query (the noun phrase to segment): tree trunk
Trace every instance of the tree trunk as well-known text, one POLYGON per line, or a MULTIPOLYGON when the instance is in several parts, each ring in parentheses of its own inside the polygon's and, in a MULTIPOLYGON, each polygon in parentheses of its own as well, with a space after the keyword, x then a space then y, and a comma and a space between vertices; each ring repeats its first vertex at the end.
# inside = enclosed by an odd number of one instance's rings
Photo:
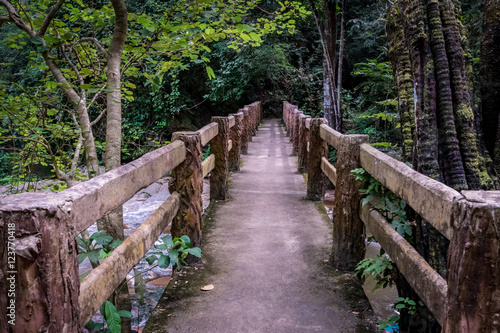
POLYGON ((483 135, 486 146, 494 163, 497 174, 500 174, 500 56, 500 1, 496 0, 486 0, 484 9, 480 56, 480 74, 481 90, 482 112, 482 127, 483 135))
POLYGON ((335 130, 340 131, 340 119, 335 98, 335 85, 336 59, 335 55, 337 34, 336 29, 337 24, 336 19, 336 1, 324 0, 324 16, 325 16, 323 37, 324 57, 323 82, 324 87, 324 114, 330 126, 335 130))
MULTIPOLYGON (((121 92, 121 60, 127 35, 127 8, 123 0, 111 0, 116 17, 112 40, 108 50, 107 85, 108 92, 106 97, 107 107, 106 138, 106 148, 105 161, 106 171, 112 170, 121 166, 121 123, 122 115, 121 92)), ((103 218, 106 223, 105 229, 109 235, 116 239, 124 240, 123 221, 123 206, 119 206, 103 218)), ((126 283, 124 279, 125 286, 121 288, 113 295, 114 303, 118 310, 124 310, 131 311, 132 306, 126 283)), ((130 332, 131 328, 131 319, 127 317, 121 317, 122 333, 130 332)))
POLYGON ((338 63, 337 86, 336 109, 338 118, 337 119, 338 127, 337 131, 340 131, 342 118, 341 98, 342 78, 343 66, 344 44, 345 44, 344 37, 345 30, 344 23, 344 1, 342 4, 342 10, 340 14, 341 18, 340 23, 340 37, 339 48, 338 63))
POLYGON ((341 125, 341 119, 340 110, 337 110, 335 99, 335 68, 336 62, 335 58, 336 40, 336 1, 324 0, 324 22, 319 21, 319 15, 313 0, 309 0, 309 1, 316 24, 323 50, 323 84, 324 106, 324 117, 327 119, 329 126, 338 131, 340 131, 341 125))
MULTIPOLYGON (((404 158, 408 161, 413 160, 413 165, 416 170, 430 177, 440 181, 458 190, 468 189, 491 188, 492 178, 485 170, 476 131, 476 121, 471 102, 471 94, 467 72, 467 52, 463 49, 467 43, 461 37, 461 26, 457 16, 460 12, 453 0, 399 0, 388 14, 387 27, 390 46, 389 56, 393 65, 394 74, 399 97, 399 110, 402 122, 404 158), (415 143, 412 150, 413 126, 415 143)), ((417 218, 414 240, 417 250, 441 275, 445 276, 447 264, 446 255, 448 244, 447 240, 429 224, 421 218, 417 218)), ((431 320, 421 329, 425 332, 433 332, 440 329, 438 324, 431 320)), ((402 313, 401 330, 406 331, 411 320, 402 313)), ((404 297, 412 297, 413 292, 404 286, 399 288, 404 297)))
POLYGON ((400 118, 402 137, 402 144, 403 160, 410 163, 413 161, 414 147, 415 124, 414 120, 415 114, 414 93, 410 57, 405 39, 403 23, 401 21, 401 15, 395 15, 398 9, 394 7, 389 7, 387 15, 387 31, 390 48, 389 49, 389 56, 392 65, 394 78, 398 94, 398 111, 400 118))

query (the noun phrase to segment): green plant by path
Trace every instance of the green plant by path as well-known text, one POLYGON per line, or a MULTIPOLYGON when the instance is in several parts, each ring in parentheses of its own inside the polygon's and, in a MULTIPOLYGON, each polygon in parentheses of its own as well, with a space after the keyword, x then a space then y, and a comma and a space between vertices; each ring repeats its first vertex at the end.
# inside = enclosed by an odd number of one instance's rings
MULTIPOLYGON (((411 316, 413 314, 416 312, 416 302, 412 300, 407 297, 406 298, 400 297, 395 298, 395 308, 397 311, 401 311, 405 308, 411 316)), ((399 323, 400 315, 390 317, 386 320, 379 320, 378 322, 380 330, 386 331, 387 329, 391 329, 390 333, 391 332, 398 333, 400 332, 399 327, 399 323)))
POLYGON ((145 259, 151 266, 154 262, 158 261, 157 265, 161 268, 167 268, 171 265, 179 270, 185 262, 186 257, 190 254, 201 259, 201 249, 197 247, 191 247, 191 243, 190 238, 186 235, 184 235, 179 238, 172 238, 172 235, 167 235, 161 239, 163 243, 153 246, 158 250, 162 250, 155 252, 150 256, 145 259), (168 254, 166 256, 162 251, 168 250, 168 254))
POLYGON ((379 181, 374 178, 362 168, 358 168, 351 171, 356 180, 367 183, 368 185, 366 189, 361 189, 359 192, 365 196, 362 202, 363 206, 369 203, 379 212, 400 235, 410 242, 412 233, 412 228, 406 214, 406 202, 401 199, 392 192, 383 186, 379 181))
MULTIPOLYGON (((167 268, 171 265, 175 267, 179 270, 185 262, 186 257, 190 254, 195 256, 201 259, 201 249, 197 247, 191 247, 191 242, 188 236, 184 235, 179 238, 172 238, 171 234, 161 238, 161 244, 155 244, 154 248, 158 249, 145 259, 151 265, 158 260, 157 266, 161 268, 167 268), (169 251, 167 255, 163 254, 165 250, 169 251)), ((94 233, 87 239, 77 235, 77 241, 79 250, 78 259, 80 265, 87 257, 94 268, 98 266, 102 260, 109 256, 115 248, 119 246, 123 241, 114 239, 103 231, 99 231, 94 233)), ((91 332, 104 332, 117 333, 121 332, 121 317, 131 317, 131 312, 123 310, 118 311, 112 302, 106 301, 99 310, 105 320, 102 324, 91 320, 86 324, 86 328, 91 332)), ((90 271, 80 275, 81 280, 90 273, 90 271)), ((140 275, 142 272, 135 272, 136 285, 137 281, 136 275, 140 275)))

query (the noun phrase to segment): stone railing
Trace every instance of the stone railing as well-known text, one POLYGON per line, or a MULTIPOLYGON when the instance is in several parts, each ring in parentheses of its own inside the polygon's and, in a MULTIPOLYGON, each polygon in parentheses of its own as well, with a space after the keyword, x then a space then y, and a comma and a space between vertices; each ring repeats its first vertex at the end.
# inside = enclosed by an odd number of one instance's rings
POLYGON ((195 247, 201 244, 202 216, 202 194, 203 178, 210 173, 210 192, 212 200, 223 200, 227 198, 229 171, 239 170, 240 153, 246 154, 248 145, 262 118, 261 102, 256 102, 227 117, 213 117, 211 123, 196 132, 180 132, 174 133, 170 144, 149 153, 130 163, 59 193, 25 193, 5 197, 0 200, 0 251, 2 263, 0 269, 0 332, 78 332, 109 297, 131 270, 140 260, 172 221, 171 232, 175 238, 187 233, 195 247), (104 215, 127 201, 138 191, 170 173, 172 177, 169 187, 171 195, 150 217, 104 260, 81 281, 79 277, 77 236, 104 215), (212 154, 202 162, 202 147, 209 143, 212 154), (15 326, 10 323, 11 318, 15 318, 15 326))
POLYGON ((460 193, 445 185, 417 172, 406 165, 371 147, 367 135, 344 135, 329 127, 325 119, 306 116, 295 106, 285 102, 283 108, 283 118, 287 131, 293 143, 293 150, 298 156, 298 171, 308 173, 307 198, 313 200, 321 200, 325 191, 325 177, 335 185, 335 204, 334 209, 332 262, 338 269, 353 270, 358 262, 363 259, 365 246, 365 226, 369 229, 422 300, 432 312, 443 328, 443 332, 487 332, 500 331, 500 191, 464 191, 460 193), (354 178, 350 171, 361 167, 390 190, 408 203, 411 207, 450 241, 447 264, 447 279, 443 279, 405 239, 399 235, 379 213, 368 205, 361 206, 359 189, 361 185, 354 178), (337 149, 337 167, 327 161, 328 144, 337 149))

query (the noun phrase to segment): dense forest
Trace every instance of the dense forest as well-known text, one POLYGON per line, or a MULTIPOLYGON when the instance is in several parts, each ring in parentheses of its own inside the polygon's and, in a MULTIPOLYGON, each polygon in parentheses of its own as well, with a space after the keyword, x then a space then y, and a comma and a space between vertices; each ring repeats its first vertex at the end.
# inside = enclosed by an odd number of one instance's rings
MULTIPOLYGON (((283 100, 295 104, 306 114, 326 118, 331 127, 343 133, 369 134, 372 145, 411 166, 416 170, 457 190, 500 190, 500 0, 325 0, 283 1, 233 0, 179 1, 129 0, 55 1, 46 0, 16 1, 0 0, 0 183, 3 194, 42 190, 60 191, 129 162, 169 142, 173 132, 197 129, 209 123, 212 116, 234 114, 242 105, 262 100, 265 117, 281 118, 283 100)), ((424 220, 407 208, 414 232, 407 235, 419 251, 442 276, 446 276, 446 250, 449 242, 424 220)), ((416 312, 402 311, 401 328, 419 332, 438 332, 440 328, 425 307, 419 305, 416 312)), ((111 236, 123 239, 122 213, 118 209, 99 223, 111 236)), ((402 297, 418 298, 400 275, 393 270, 386 276, 392 276, 402 297)), ((335 151, 330 151, 330 160, 335 161, 335 151)))

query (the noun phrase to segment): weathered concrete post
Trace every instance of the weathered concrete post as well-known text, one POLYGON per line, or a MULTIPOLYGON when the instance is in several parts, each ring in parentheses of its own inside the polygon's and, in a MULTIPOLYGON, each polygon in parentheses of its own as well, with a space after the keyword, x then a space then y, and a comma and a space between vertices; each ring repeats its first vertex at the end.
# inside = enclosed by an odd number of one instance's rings
POLYGON ((211 121, 218 123, 218 135, 211 140, 210 152, 215 155, 215 168, 212 170, 210 178, 210 196, 211 200, 226 200, 228 196, 229 159, 229 146, 228 142, 229 138, 229 119, 226 117, 212 117, 211 121))
POLYGON ((241 154, 245 155, 248 154, 249 131, 249 122, 250 118, 249 113, 247 108, 246 108, 238 110, 244 115, 243 118, 242 126, 241 139, 241 154))
POLYGON ((78 298, 80 285, 78 267, 76 235, 74 233, 71 212, 71 205, 59 200, 52 194, 25 193, 9 198, 4 198, 1 202, 2 212, 0 212, 0 253, 1 257, 0 278, 0 332, 81 332, 80 311, 78 298))
POLYGON ((298 160, 298 172, 303 173, 307 172, 307 168, 308 152, 307 150, 309 138, 309 130, 306 126, 306 120, 312 117, 301 114, 299 122, 299 137, 298 160))
POLYGON ((294 130, 295 130, 294 125, 295 124, 294 120, 295 110, 296 112, 295 106, 291 105, 290 108, 289 120, 290 134, 290 142, 294 143, 293 142, 294 130))
POLYGON ((250 106, 245 106, 244 108, 246 123, 246 130, 247 140, 248 142, 252 142, 253 130, 253 115, 252 110, 250 106))
POLYGON ((251 106, 253 122, 252 125, 253 132, 252 130, 253 135, 257 135, 256 134, 259 124, 259 117, 258 113, 259 111, 257 103, 253 103, 251 106))
POLYGON ((258 127, 261 123, 263 118, 263 106, 261 101, 256 102, 258 103, 258 127))
POLYGON ((325 192, 326 182, 326 177, 321 169, 321 163, 322 157, 326 157, 328 153, 327 143, 320 136, 320 126, 323 124, 327 124, 327 120, 323 118, 315 118, 311 120, 310 131, 310 149, 308 159, 308 169, 307 190, 306 199, 316 201, 322 200, 325 192))
POLYGON ((182 163, 172 170, 172 178, 169 183, 169 189, 170 193, 177 192, 180 194, 180 206, 177 214, 172 221, 171 233, 173 237, 179 237, 185 234, 189 236, 193 246, 201 246, 202 238, 202 191, 203 183, 202 156, 201 135, 196 132, 175 132, 172 136, 172 142, 176 140, 181 140, 185 143, 186 149, 186 158, 182 163))
POLYGON ((500 191, 461 191, 465 198, 455 202, 452 216, 453 234, 448 252, 448 267, 447 272, 448 294, 448 303, 447 316, 443 328, 443 333, 466 332, 500 332, 500 191))
POLYGON ((294 114, 294 120, 293 118, 294 126, 293 145, 293 155, 297 155, 299 150, 300 130, 300 116, 304 113, 296 109, 296 111, 294 114))
POLYGON ((359 214, 359 204, 361 197, 359 190, 364 186, 354 179, 356 178, 351 174, 351 170, 360 167, 359 157, 360 147, 362 143, 369 143, 369 135, 343 135, 340 139, 340 144, 337 151, 337 182, 335 190, 335 203, 333 215, 333 246, 331 258, 332 265, 339 270, 348 271, 354 270, 357 264, 364 258, 365 250, 365 231, 364 226, 359 214))
POLYGON ((290 104, 288 102, 284 101, 283 104, 283 120, 285 127, 286 131, 286 135, 290 136, 289 119, 289 108, 290 104))
POLYGON ((235 124, 230 130, 230 138, 232 141, 232 148, 229 154, 229 171, 240 171, 240 165, 241 145, 243 128, 244 114, 241 112, 231 115, 233 115, 235 119, 235 124))

